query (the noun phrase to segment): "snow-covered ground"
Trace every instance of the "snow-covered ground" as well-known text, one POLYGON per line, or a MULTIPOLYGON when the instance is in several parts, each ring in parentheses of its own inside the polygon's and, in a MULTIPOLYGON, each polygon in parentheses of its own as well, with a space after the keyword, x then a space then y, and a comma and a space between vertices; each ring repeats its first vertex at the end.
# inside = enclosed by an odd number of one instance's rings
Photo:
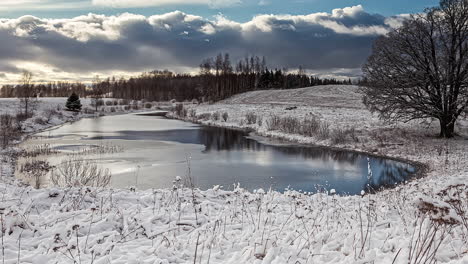
MULTIPOLYGON (((302 142, 331 145, 331 140, 287 134, 267 129, 266 122, 271 115, 303 117, 313 115, 330 124, 331 129, 355 127, 358 140, 338 145, 344 148, 374 152, 421 162, 428 166, 425 177, 377 194, 345 197, 323 194, 309 195, 293 191, 282 193, 261 190, 251 193, 239 187, 232 191, 224 191, 217 187, 204 191, 182 188, 176 178, 172 189, 141 191, 86 188, 66 189, 36 189, 11 180, 11 159, 3 155, 0 209, 2 232, 1 256, 5 263, 275 263, 425 263, 425 257, 431 257, 434 248, 439 248, 435 257, 438 263, 468 263, 468 186, 468 141, 461 137, 447 141, 431 136, 436 133, 436 126, 423 124, 384 124, 364 109, 355 86, 323 86, 310 88, 284 91, 260 91, 239 95, 216 104, 193 106, 197 114, 220 112, 229 114, 228 122, 209 120, 199 122, 223 126, 250 128, 263 135, 279 137, 302 142), (263 117, 262 125, 245 125, 245 115, 248 111, 263 117), (293 110, 284 110, 291 106, 298 106, 293 110)), ((11 101, 0 100, 0 111, 12 110, 11 101)), ((41 107, 50 107, 55 99, 46 99, 41 107)), ((58 119, 54 124, 78 118, 72 116, 58 119)), ((30 131, 44 128, 33 124, 30 131)), ((460 132, 466 129, 461 121, 460 132)))

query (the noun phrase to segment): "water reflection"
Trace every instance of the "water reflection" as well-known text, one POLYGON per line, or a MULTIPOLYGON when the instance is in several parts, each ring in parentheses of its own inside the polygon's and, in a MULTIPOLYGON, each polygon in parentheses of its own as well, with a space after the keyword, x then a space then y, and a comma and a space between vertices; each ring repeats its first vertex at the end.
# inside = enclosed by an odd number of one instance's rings
POLYGON ((84 120, 47 132, 47 137, 40 141, 61 146, 65 149, 73 149, 69 146, 100 144, 115 144, 123 147, 124 153, 93 156, 88 157, 100 160, 102 165, 111 169, 114 173, 113 184, 116 188, 135 184, 135 175, 138 174, 138 187, 142 189, 171 187, 175 175, 184 175, 186 171, 185 155, 192 156, 192 173, 197 186, 203 189, 210 188, 214 185, 231 186, 239 182, 246 189, 271 188, 281 191, 288 188, 313 192, 322 187, 333 188, 339 193, 359 194, 363 190, 370 191, 394 185, 408 179, 415 170, 405 163, 363 155, 358 153, 306 146, 271 145, 265 144, 248 137, 248 133, 238 130, 199 126, 175 120, 164 119, 159 117, 127 115, 103 117, 95 120, 84 120), (368 157, 373 177, 368 179, 368 157))

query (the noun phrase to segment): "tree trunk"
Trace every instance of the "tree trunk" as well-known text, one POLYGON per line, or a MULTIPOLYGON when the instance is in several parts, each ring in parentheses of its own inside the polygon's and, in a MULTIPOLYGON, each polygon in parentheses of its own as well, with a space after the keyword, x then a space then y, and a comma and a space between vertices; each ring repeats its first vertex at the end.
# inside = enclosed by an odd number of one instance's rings
MULTIPOLYGON (((455 124, 452 120, 440 119, 440 132, 439 136, 443 138, 451 138, 454 136, 454 132, 455 124)), ((449 119, 451 118, 446 118, 449 119)))

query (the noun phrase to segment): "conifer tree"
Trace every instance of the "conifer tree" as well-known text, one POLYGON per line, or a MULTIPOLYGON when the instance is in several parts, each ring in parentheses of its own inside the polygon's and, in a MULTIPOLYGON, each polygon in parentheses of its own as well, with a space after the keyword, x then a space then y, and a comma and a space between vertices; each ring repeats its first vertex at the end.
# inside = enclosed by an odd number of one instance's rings
POLYGON ((66 108, 71 111, 80 111, 82 106, 78 95, 74 93, 73 92, 67 100, 66 104, 66 108))

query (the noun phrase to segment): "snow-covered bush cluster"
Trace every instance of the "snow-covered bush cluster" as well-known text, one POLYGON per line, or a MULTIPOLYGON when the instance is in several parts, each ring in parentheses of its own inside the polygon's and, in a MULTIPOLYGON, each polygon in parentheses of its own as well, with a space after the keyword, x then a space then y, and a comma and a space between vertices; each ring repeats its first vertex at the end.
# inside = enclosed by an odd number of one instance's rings
POLYGON ((293 191, 282 193, 259 190, 252 193, 237 187, 231 192, 215 188, 205 191, 185 189, 176 184, 173 189, 142 191, 120 190, 88 188, 37 189, 1 184, 2 195, 1 202, 3 257, 6 263, 58 263, 370 263, 409 263, 425 263, 416 261, 423 259, 436 260, 440 263, 456 263, 457 259, 468 260, 467 229, 460 223, 460 217, 448 203, 440 201, 438 197, 425 198, 424 203, 447 207, 446 217, 451 216, 458 221, 443 223, 427 221, 434 214, 415 209, 421 207, 421 199, 414 198, 415 186, 406 186, 386 191, 381 195, 371 195, 348 197, 330 196, 326 194, 309 195, 293 191), (195 206, 192 194, 197 198, 195 206), (198 210, 195 216, 194 207, 198 210))

